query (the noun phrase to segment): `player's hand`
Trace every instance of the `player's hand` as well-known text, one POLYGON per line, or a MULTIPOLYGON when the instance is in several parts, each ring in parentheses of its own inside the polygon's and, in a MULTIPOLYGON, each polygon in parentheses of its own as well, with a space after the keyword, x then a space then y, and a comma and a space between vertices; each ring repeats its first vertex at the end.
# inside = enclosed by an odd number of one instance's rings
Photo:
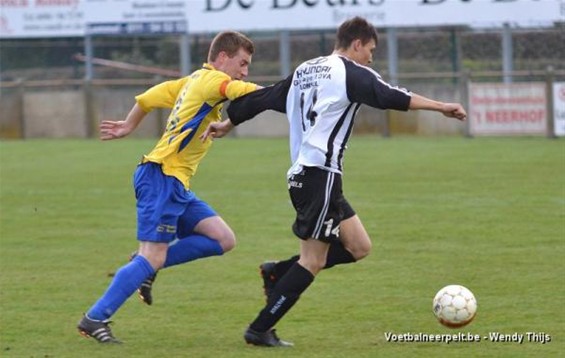
POLYGON ((206 129, 199 138, 203 142, 207 140, 210 136, 211 139, 224 137, 227 134, 235 127, 232 122, 228 119, 220 122, 216 122, 210 123, 206 129))
POLYGON ((441 111, 446 117, 455 118, 461 121, 465 120, 467 116, 467 114, 464 108, 458 103, 444 103, 441 111))
POLYGON ((133 130, 126 121, 106 121, 101 122, 99 126, 100 132, 100 140, 109 140, 121 138, 127 136, 133 130))

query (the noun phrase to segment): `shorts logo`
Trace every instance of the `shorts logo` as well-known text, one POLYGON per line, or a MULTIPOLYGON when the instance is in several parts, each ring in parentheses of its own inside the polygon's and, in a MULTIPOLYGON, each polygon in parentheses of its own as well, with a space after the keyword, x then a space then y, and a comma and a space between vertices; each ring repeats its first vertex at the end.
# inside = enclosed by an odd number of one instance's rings
POLYGON ((157 228, 157 232, 162 233, 176 233, 176 226, 163 224, 160 224, 157 228))
POLYGON ((303 183, 294 180, 290 180, 288 183, 288 189, 292 188, 290 187, 294 187, 300 189, 301 189, 303 185, 303 183))

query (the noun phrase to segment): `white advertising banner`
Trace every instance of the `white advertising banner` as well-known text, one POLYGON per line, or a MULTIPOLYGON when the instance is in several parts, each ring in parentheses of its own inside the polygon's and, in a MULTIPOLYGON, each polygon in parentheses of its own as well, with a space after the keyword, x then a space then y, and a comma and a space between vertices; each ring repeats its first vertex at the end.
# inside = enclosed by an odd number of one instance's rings
POLYGON ((471 84, 469 88, 469 101, 470 111, 469 116, 470 134, 474 136, 487 135, 545 135, 547 130, 547 100, 545 90, 545 83, 519 83, 513 84, 486 83, 482 84, 471 84))
MULTIPOLYGON (((479 27, 498 27, 506 23, 516 27, 552 26, 554 22, 565 22, 565 0, 0 0, 0 38, 84 36, 88 24, 98 24, 150 23, 159 28, 159 23, 170 22, 176 25, 185 20, 189 23, 186 31, 193 33, 207 33, 230 29, 242 31, 267 30, 334 29, 346 19, 355 16, 364 16, 377 27, 402 27, 464 25, 479 27)), ((142 31, 155 29, 148 25, 142 31)), ((110 32, 117 30, 110 27, 106 30, 110 32)))
POLYGON ((557 136, 565 136, 565 82, 558 83, 554 83, 553 86, 554 115, 554 134, 557 136))
POLYGON ((83 0, 85 13, 86 31, 87 34, 153 34, 176 33, 187 33, 186 20, 187 12, 187 4, 191 2, 179 0, 175 1, 149 0, 140 1, 114 0, 83 0))
POLYGON ((565 19, 565 11, 560 0, 206 0, 189 7, 190 31, 195 32, 214 32, 229 28, 249 30, 292 29, 324 29, 335 28, 345 20, 355 16, 365 17, 377 27, 406 27, 446 25, 465 25, 483 27, 489 26, 498 27, 505 23, 521 26, 546 26, 565 19))

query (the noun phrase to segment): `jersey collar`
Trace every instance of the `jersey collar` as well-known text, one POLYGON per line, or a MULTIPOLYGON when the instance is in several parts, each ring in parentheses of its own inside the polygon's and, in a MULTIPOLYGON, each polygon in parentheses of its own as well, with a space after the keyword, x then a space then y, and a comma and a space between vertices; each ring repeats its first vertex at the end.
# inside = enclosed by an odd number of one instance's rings
POLYGON ((207 63, 203 63, 202 67, 204 68, 202 69, 212 70, 216 70, 211 64, 207 63))

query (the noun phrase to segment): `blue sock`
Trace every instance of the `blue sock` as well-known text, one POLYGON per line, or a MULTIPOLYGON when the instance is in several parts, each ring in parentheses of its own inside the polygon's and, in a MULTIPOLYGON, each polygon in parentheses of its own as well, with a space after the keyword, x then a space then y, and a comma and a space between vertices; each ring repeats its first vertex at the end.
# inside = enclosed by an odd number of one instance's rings
POLYGON ((223 249, 217 241, 202 235, 192 235, 179 240, 168 248, 166 260, 162 268, 164 268, 188 262, 201 258, 223 254, 223 249))
POLYGON ((144 280, 155 272, 149 262, 142 256, 138 255, 130 262, 126 265, 121 267, 116 273, 112 282, 105 293, 91 308, 86 315, 93 320, 104 320, 110 318, 136 290, 144 280))

